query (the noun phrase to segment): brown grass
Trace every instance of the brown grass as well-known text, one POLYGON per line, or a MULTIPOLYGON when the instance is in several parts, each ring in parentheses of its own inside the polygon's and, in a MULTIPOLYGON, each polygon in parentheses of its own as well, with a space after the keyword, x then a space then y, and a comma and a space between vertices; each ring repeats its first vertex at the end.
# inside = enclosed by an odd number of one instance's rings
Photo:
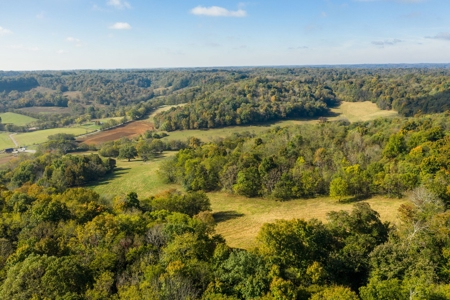
POLYGON ((332 113, 339 114, 337 117, 332 117, 328 120, 346 119, 351 122, 366 121, 373 120, 382 117, 394 117, 398 116, 398 112, 391 110, 382 110, 374 103, 368 101, 364 102, 342 102, 340 106, 336 108, 331 109, 332 113))
MULTIPOLYGON (((224 236, 228 244, 233 247, 244 248, 248 249, 255 246, 255 239, 262 225, 265 223, 273 222, 278 219, 291 219, 295 218, 306 219, 310 219, 315 218, 326 223, 326 217, 328 212, 342 210, 351 211, 353 203, 340 203, 333 199, 328 197, 324 197, 312 199, 304 199, 281 202, 265 199, 251 199, 240 196, 232 195, 224 193, 210 193, 209 196, 212 204, 212 208, 218 223, 216 231, 224 236)), ((397 223, 397 211, 399 206, 407 201, 405 200, 391 199, 378 196, 364 201, 370 204, 372 208, 379 213, 382 220, 397 223)))

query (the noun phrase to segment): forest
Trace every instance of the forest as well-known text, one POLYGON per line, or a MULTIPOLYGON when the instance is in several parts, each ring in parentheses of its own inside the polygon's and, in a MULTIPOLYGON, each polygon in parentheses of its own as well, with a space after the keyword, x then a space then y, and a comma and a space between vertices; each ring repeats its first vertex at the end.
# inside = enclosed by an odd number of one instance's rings
POLYGON ((52 105, 69 107, 71 112, 65 115, 39 116, 40 123, 50 127, 70 124, 80 117, 97 118, 112 115, 136 121, 163 104, 186 104, 155 115, 153 121, 162 131, 147 131, 136 138, 122 138, 96 146, 79 143, 73 135, 61 133, 49 136, 33 155, 19 155, 0 168, 0 299, 52 299, 77 300, 86 299, 223 300, 246 299, 277 300, 303 300, 450 299, 450 157, 449 68, 398 68, 362 66, 358 68, 245 68, 153 70, 0 72, 0 99, 3 111, 14 111, 23 107, 52 105), (352 210, 329 211, 325 220, 284 219, 265 224, 259 229, 255 244, 249 249, 232 248, 216 230, 219 221, 211 206, 211 192, 243 197, 247 202, 273 200, 278 205, 283 201, 327 197, 338 203, 353 203, 352 210), (117 168, 117 160, 129 161, 135 159, 144 163, 161 158, 158 177, 173 188, 144 197, 134 192, 105 195, 94 192, 93 186, 107 183, 109 178, 124 176, 117 168), (255 124, 273 120, 321 117, 315 124, 273 126, 262 132, 242 132, 205 141, 186 135, 184 140, 166 139, 173 131, 255 124), (371 101, 381 108, 398 110, 401 116, 354 123, 345 120, 329 121, 325 118, 340 101, 371 101), (388 223, 365 200, 375 195, 406 200, 398 208, 398 223, 388 223), (176 151, 164 158, 161 153, 176 151))
MULTIPOLYGON (((248 124, 280 119, 317 117, 327 115, 328 108, 342 101, 371 101, 386 110, 394 109, 406 117, 422 113, 438 113, 450 109, 448 98, 450 83, 449 77, 450 69, 444 66, 382 66, 338 67, 250 68, 119 70, 40 71, 28 72, 0 72, 0 111, 16 111, 38 119, 40 128, 51 128, 73 124, 81 116, 88 119, 129 116, 133 119, 139 118, 161 105, 186 103, 187 105, 174 111, 161 113, 155 120, 160 128, 168 130, 222 127, 231 125, 248 124), (69 107, 70 111, 56 116, 43 115, 18 109, 36 106, 69 107), (140 109, 142 114, 133 114, 140 109)), ((13 131, 24 131, 20 127, 13 131)))

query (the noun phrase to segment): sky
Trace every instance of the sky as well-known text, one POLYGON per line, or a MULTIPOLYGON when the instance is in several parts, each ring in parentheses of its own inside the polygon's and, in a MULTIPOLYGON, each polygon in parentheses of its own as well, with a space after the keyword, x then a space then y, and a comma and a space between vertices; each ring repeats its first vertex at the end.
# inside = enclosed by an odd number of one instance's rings
POLYGON ((237 2, 228 0, 0 0, 0 70, 49 70, 202 67, 361 64, 409 63, 450 63, 450 0, 290 0, 237 2))

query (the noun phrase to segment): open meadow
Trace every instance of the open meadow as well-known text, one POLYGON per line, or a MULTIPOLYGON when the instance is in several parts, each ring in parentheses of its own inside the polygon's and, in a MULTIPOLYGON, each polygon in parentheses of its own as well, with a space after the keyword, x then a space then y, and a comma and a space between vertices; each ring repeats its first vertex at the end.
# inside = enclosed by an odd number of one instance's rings
POLYGON ((2 150, 6 148, 11 148, 15 146, 15 145, 9 136, 10 134, 11 133, 4 132, 0 132, 0 150, 2 150))
MULTIPOLYGON (((308 219, 315 218, 326 222, 326 214, 331 211, 344 210, 350 211, 353 203, 340 203, 335 199, 327 197, 294 200, 283 202, 261 198, 247 198, 242 196, 220 192, 208 193, 214 215, 218 223, 216 231, 224 236, 230 246, 241 248, 250 248, 254 246, 256 236, 261 226, 265 223, 281 219, 303 218, 308 219)), ((181 186, 173 184, 165 184, 157 177, 157 171, 161 162, 168 157, 173 156, 176 152, 166 152, 164 156, 150 161, 133 160, 129 162, 122 160, 117 160, 117 169, 114 174, 91 186, 95 191, 109 199, 116 195, 125 195, 130 192, 136 192, 140 199, 146 198, 168 189, 174 189, 182 190, 181 186)), ((383 221, 396 222, 397 210, 400 205, 406 202, 406 200, 392 199, 378 196, 364 201, 369 203, 373 209, 379 212, 383 221)))
POLYGON ((69 127, 67 128, 55 128, 35 131, 31 132, 21 133, 14 135, 14 138, 20 146, 27 146, 36 144, 40 144, 47 141, 48 136, 53 135, 59 133, 74 134, 75 136, 87 133, 93 131, 92 129, 81 127, 69 127))
POLYGON ((398 117, 398 112, 391 110, 382 110, 374 103, 367 101, 363 102, 343 102, 337 107, 331 109, 331 112, 337 115, 329 118, 330 121, 342 119, 346 119, 351 122, 368 121, 379 118, 398 117))
MULTIPOLYGON (((220 128, 204 129, 182 130, 167 132, 168 136, 163 138, 165 140, 185 140, 190 137, 195 137, 205 142, 211 141, 217 138, 223 138, 236 133, 248 132, 256 134, 276 126, 285 126, 307 124, 315 124, 319 122, 316 117, 311 119, 302 119, 274 121, 258 124, 224 127, 220 128)), ((81 140, 85 143, 99 145, 102 143, 119 139, 123 137, 132 138, 136 137, 148 130, 154 130, 153 121, 154 115, 161 112, 180 105, 168 105, 159 108, 149 115, 147 119, 128 123, 128 124, 109 130, 97 133, 81 140)), ((390 111, 380 110, 373 102, 343 102, 340 106, 332 109, 333 116, 328 118, 331 121, 346 119, 352 122, 372 120, 381 117, 393 117, 399 115, 394 111, 390 111)))
POLYGON ((0 114, 1 122, 4 124, 10 123, 19 126, 24 126, 37 120, 37 119, 27 116, 15 113, 9 112, 5 112, 7 113, 2 113, 0 114))

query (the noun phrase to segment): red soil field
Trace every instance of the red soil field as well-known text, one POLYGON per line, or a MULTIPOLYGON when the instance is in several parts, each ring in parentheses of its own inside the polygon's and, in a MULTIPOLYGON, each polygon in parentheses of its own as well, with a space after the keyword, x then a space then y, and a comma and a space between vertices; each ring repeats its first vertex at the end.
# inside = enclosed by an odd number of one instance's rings
POLYGON ((116 128, 110 130, 102 131, 96 134, 90 135, 84 138, 78 139, 81 141, 89 145, 98 145, 106 142, 115 140, 119 139, 123 137, 131 138, 136 137, 142 134, 148 130, 154 130, 154 127, 152 123, 144 121, 135 121, 137 122, 132 122, 120 127, 116 128))

